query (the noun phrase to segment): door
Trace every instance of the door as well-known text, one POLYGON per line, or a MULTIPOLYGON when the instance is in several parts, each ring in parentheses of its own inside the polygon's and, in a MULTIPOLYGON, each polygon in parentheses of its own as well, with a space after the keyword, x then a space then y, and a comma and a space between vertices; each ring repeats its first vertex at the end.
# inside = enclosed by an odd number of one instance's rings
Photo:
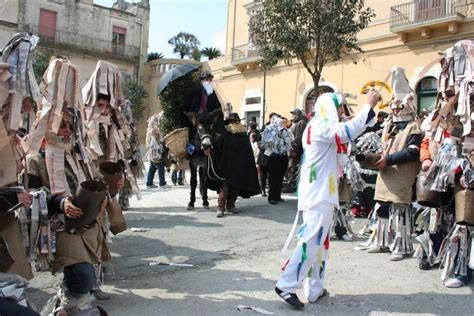
POLYGON ((42 9, 40 9, 39 33, 40 36, 46 38, 51 39, 55 39, 56 35, 56 31, 57 13, 53 11, 42 9))
POLYGON ((446 16, 446 0, 416 0, 415 3, 415 22, 428 20, 436 18, 446 16))

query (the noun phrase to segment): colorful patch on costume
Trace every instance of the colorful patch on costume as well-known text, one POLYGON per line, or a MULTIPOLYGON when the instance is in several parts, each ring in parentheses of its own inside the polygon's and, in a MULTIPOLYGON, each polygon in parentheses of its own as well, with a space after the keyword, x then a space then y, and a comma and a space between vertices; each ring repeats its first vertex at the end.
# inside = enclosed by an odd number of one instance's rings
POLYGON ((337 153, 341 153, 342 151, 341 147, 342 145, 342 141, 340 136, 336 133, 335 135, 335 139, 337 147, 337 153))
POLYGON ((306 250, 307 246, 306 243, 303 243, 302 246, 302 255, 300 263, 298 264, 297 271, 297 281, 299 281, 299 278, 302 266, 307 259, 307 255, 306 250))
POLYGON ((310 183, 311 183, 317 180, 317 173, 316 162, 313 162, 310 167, 309 182, 310 183))
POLYGON ((329 177, 329 195, 332 196, 335 194, 336 194, 336 186, 337 188, 336 181, 334 175, 330 174, 329 177))
POLYGON ((320 266, 320 279, 322 279, 324 275, 326 262, 324 261, 323 261, 320 266))
POLYGON ((312 267, 311 267, 308 273, 308 278, 311 278, 312 277, 313 269, 312 267))
POLYGON ((352 142, 352 137, 349 127, 346 125, 344 125, 346 134, 350 142, 352 142))
POLYGON ((321 226, 319 230, 317 233, 316 244, 317 246, 321 246, 323 232, 323 228, 321 226))
POLYGON ((326 119, 327 117, 326 109, 324 104, 321 104, 320 108, 319 106, 320 112, 319 110, 320 116, 321 118, 326 119))
POLYGON ((298 239, 302 239, 303 236, 305 232, 306 228, 306 224, 302 224, 299 230, 298 229, 297 237, 298 239))
POLYGON ((311 143, 311 126, 309 126, 308 129, 307 133, 307 137, 306 141, 309 146, 311 143))
POLYGON ((289 263, 290 259, 287 259, 287 260, 284 264, 280 269, 281 272, 284 272, 289 263))
POLYGON ((329 249, 330 241, 330 234, 329 232, 324 243, 324 249, 327 250, 329 249))
POLYGON ((322 248, 319 247, 317 251, 317 261, 320 266, 322 265, 323 259, 323 252, 322 248))

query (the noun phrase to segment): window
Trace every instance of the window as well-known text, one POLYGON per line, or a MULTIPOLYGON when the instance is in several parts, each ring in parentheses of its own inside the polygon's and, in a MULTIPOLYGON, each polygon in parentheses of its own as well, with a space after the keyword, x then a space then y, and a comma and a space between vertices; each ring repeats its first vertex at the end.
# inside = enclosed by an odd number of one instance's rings
POLYGON ((426 77, 421 80, 418 84, 416 90, 418 98, 417 101, 417 107, 418 113, 429 111, 434 108, 437 96, 437 79, 433 77, 426 77))
POLYGON ((255 104, 260 104, 261 102, 261 97, 249 97, 245 99, 245 103, 246 105, 255 104))
POLYGON ((314 106, 316 102, 317 97, 322 94, 325 93, 334 92, 334 91, 331 87, 327 86, 319 86, 319 92, 316 96, 314 89, 309 93, 305 101, 305 111, 306 113, 310 113, 313 112, 314 106))
POLYGON ((38 34, 44 39, 47 39, 54 40, 56 36, 56 27, 57 13, 53 11, 42 9, 40 9, 39 26, 38 34))
POLYGON ((121 27, 115 26, 113 26, 112 43, 112 49, 114 54, 122 54, 124 53, 125 45, 126 33, 126 29, 121 27))

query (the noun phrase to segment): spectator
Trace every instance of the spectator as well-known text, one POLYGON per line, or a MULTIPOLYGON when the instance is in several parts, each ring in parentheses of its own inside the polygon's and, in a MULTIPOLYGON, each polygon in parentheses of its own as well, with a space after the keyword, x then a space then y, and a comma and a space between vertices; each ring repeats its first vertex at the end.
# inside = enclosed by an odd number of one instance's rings
POLYGON ((288 152, 290 151, 293 138, 292 134, 285 128, 283 121, 280 117, 274 116, 270 124, 265 129, 262 135, 262 149, 264 150, 263 154, 264 160, 267 160, 269 187, 268 202, 271 204, 276 204, 284 201, 281 197, 281 192, 284 175, 288 166, 288 152))
POLYGON ((153 184, 155 172, 158 171, 159 182, 159 186, 162 188, 168 187, 165 178, 165 167, 164 162, 165 152, 165 148, 161 141, 161 137, 158 126, 158 122, 159 118, 157 116, 153 116, 149 119, 149 123, 146 136, 146 140, 147 156, 150 162, 150 166, 148 171, 147 180, 146 184, 148 189, 158 188, 159 187, 153 184))
POLYGON ((284 192, 288 193, 292 193, 296 191, 297 185, 297 174, 300 161, 303 153, 302 142, 302 136, 307 124, 307 121, 305 115, 302 110, 296 109, 290 112, 293 116, 293 124, 290 130, 294 138, 290 152, 289 158, 288 175, 288 186, 284 192))

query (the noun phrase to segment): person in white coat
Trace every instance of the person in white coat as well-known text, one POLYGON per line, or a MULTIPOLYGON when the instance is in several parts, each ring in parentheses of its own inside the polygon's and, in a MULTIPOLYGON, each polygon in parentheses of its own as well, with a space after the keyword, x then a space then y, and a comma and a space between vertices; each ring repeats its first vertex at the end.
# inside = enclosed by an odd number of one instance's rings
POLYGON ((305 296, 309 302, 314 302, 325 294, 324 283, 324 277, 334 210, 339 206, 338 195, 338 179, 344 165, 343 155, 338 155, 342 144, 353 141, 366 129, 376 114, 373 110, 380 98, 380 94, 376 90, 371 90, 368 95, 368 104, 361 109, 352 120, 345 122, 340 122, 343 111, 345 100, 341 94, 328 93, 321 95, 316 102, 314 117, 308 124, 303 134, 303 147, 304 151, 298 187, 298 210, 303 212, 304 221, 298 233, 299 242, 291 257, 288 261, 276 285, 275 292, 288 303, 297 308, 302 308, 304 305, 295 293, 305 280, 305 296))

